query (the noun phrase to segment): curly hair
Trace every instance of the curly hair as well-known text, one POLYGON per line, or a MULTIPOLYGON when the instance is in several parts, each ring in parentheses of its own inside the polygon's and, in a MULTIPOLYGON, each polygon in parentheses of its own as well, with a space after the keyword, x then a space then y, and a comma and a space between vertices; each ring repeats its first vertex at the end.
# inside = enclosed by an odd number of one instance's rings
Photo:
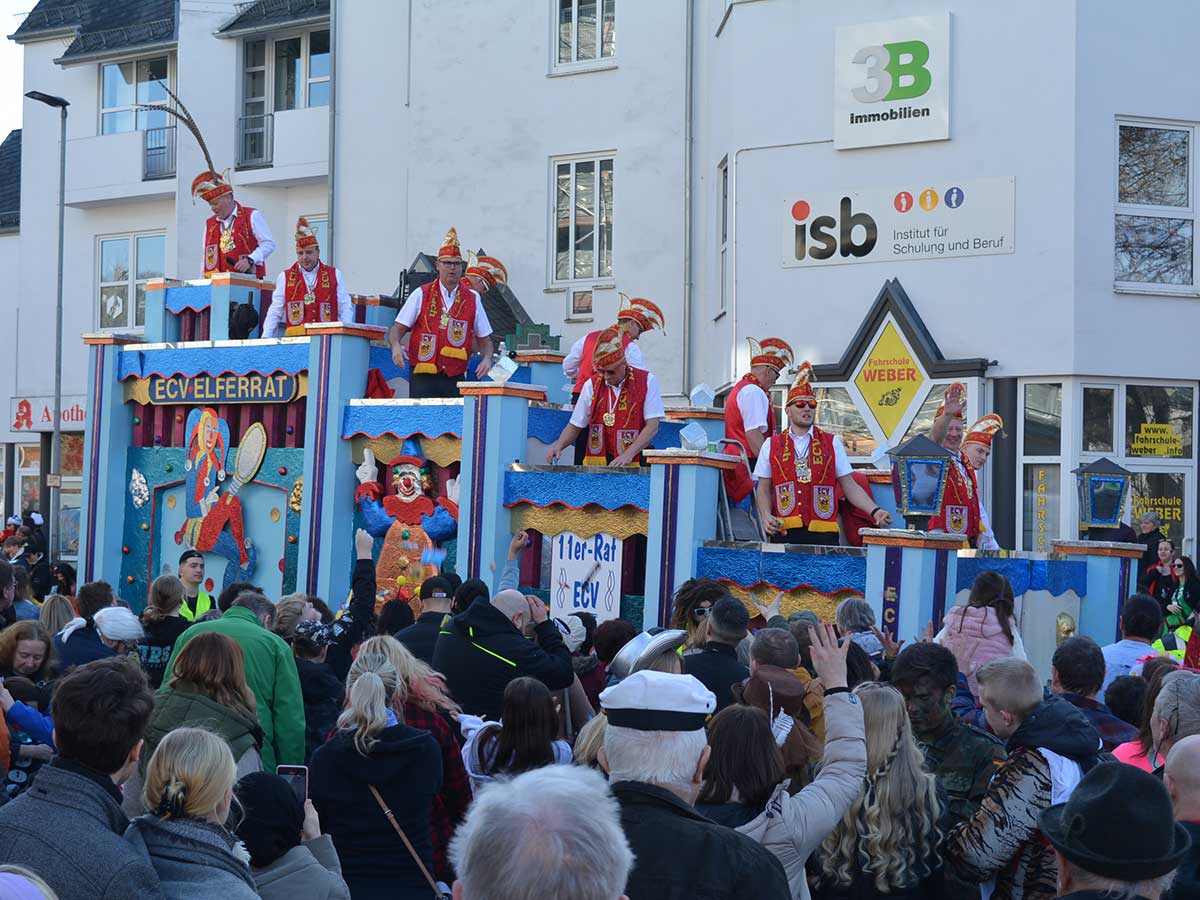
POLYGON ((941 835, 937 823, 942 811, 935 776, 925 771, 923 755, 912 735, 911 726, 902 694, 891 686, 872 682, 859 685, 853 692, 863 704, 868 759, 864 790, 821 846, 821 883, 848 888, 859 870, 869 876, 880 894, 898 893, 931 875, 936 864, 941 835))
POLYGON ((694 578, 686 581, 675 591, 671 616, 671 628, 687 630, 688 636, 685 647, 698 647, 704 644, 706 620, 698 618, 694 613, 701 604, 706 602, 713 607, 719 599, 728 595, 728 590, 715 580, 707 578, 694 578))

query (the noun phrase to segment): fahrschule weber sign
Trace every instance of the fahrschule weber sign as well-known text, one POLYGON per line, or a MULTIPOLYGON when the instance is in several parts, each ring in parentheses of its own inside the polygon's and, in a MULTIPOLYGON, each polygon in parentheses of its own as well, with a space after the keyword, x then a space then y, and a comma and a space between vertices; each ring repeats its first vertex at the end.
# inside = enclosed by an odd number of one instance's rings
POLYGON ((937 15, 839 27, 836 32, 835 49, 834 147, 844 149, 949 139, 949 84, 950 14, 937 15))

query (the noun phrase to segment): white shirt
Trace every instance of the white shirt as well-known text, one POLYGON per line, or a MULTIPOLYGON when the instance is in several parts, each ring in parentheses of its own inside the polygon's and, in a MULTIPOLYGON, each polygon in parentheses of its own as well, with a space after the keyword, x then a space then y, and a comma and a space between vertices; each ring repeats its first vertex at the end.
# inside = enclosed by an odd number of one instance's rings
MULTIPOLYGON (((665 418, 665 410, 660 391, 654 374, 647 372, 646 396, 643 408, 643 418, 647 420, 665 418)), ((580 429, 587 429, 590 424, 590 416, 593 397, 592 380, 584 384, 571 416, 570 423, 580 429)), ((609 392, 609 409, 615 408, 619 398, 621 385, 615 387, 604 383, 609 392)))
MULTIPOLYGON (((563 369, 565 376, 572 380, 577 379, 583 359, 584 346, 588 336, 586 335, 574 343, 563 361, 563 369)), ((631 340, 625 350, 625 360, 631 366, 641 369, 645 369, 644 359, 636 341, 631 340)))
MULTIPOLYGON (((250 225, 253 234, 258 243, 257 247, 248 255, 255 264, 265 264, 266 260, 276 250, 276 245, 265 218, 259 209, 254 209, 250 215, 250 225)), ((227 219, 219 221, 223 229, 229 230, 240 208, 235 202, 234 210, 227 219)))
POLYGON ((737 405, 741 415, 744 429, 747 433, 756 429, 765 432, 768 426, 768 418, 770 403, 767 393, 756 383, 748 383, 737 394, 737 405))
MULTIPOLYGON (((842 439, 836 433, 833 437, 835 476, 839 478, 852 474, 853 468, 849 462, 842 439)), ((754 478, 770 480, 772 476, 770 453, 771 441, 764 441, 757 458, 753 474, 754 478)), ((807 457, 811 441, 811 430, 803 436, 798 436, 788 428, 793 444, 796 457, 807 457)))
MULTIPOLYGON (((422 287, 411 292, 395 318, 395 322, 405 326, 411 330, 420 315, 422 298, 422 287)), ((475 337, 486 338, 493 333, 485 310, 478 293, 471 291, 475 296, 475 315, 472 329, 475 337)), ((448 310, 454 304, 458 290, 457 286, 453 292, 447 292, 440 279, 437 283, 444 309, 448 310)))
MULTIPOLYGON (((997 550, 1001 549, 991 528, 988 514, 980 496, 979 508, 980 512, 980 523, 983 530, 977 539, 977 548, 983 550, 997 550)), ((963 478, 970 484, 970 475, 960 453, 953 456, 953 461, 963 478)))
MULTIPOLYGON (((265 338, 277 337, 276 331, 283 325, 286 305, 285 290, 287 269, 278 275, 269 308, 261 330, 261 335, 265 338)), ((353 304, 340 270, 334 268, 334 275, 337 286, 337 318, 345 324, 354 324, 354 313, 353 304)), ((307 272, 301 265, 300 270, 309 291, 315 288, 319 265, 307 272)))

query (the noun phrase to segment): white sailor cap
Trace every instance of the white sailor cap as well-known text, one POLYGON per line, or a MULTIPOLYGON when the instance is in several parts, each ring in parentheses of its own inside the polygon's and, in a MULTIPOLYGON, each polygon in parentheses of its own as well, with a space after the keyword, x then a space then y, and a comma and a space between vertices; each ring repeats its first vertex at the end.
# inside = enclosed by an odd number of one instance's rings
POLYGON ((670 674, 649 670, 642 670, 633 673, 617 684, 604 690, 600 695, 601 706, 605 710, 609 725, 645 731, 695 731, 703 728, 716 706, 716 697, 695 676, 670 674))

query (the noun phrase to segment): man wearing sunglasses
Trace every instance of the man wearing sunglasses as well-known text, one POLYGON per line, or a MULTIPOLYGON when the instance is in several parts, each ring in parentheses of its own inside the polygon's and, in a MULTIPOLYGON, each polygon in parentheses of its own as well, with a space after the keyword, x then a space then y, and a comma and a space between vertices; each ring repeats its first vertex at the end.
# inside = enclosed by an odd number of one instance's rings
POLYGON ((852 470, 841 437, 822 430, 815 425, 817 400, 811 384, 812 366, 807 360, 800 365, 796 380, 788 394, 785 409, 789 424, 788 430, 763 443, 754 471, 756 481, 755 496, 760 516, 774 543, 834 545, 838 543, 838 487, 852 505, 866 513, 880 527, 890 526, 892 519, 852 477, 852 470))

